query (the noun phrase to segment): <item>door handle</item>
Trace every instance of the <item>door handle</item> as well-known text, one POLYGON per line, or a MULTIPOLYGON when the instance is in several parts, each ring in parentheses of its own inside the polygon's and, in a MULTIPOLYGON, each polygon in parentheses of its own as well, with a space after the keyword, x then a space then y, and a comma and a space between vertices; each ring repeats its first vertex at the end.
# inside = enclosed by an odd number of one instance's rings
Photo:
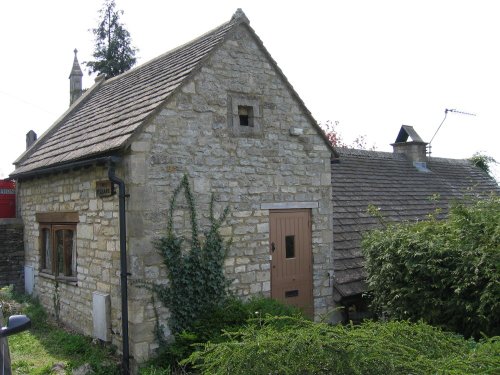
POLYGON ((271 249, 273 253, 275 250, 275 244, 273 241, 271 244, 271 249))

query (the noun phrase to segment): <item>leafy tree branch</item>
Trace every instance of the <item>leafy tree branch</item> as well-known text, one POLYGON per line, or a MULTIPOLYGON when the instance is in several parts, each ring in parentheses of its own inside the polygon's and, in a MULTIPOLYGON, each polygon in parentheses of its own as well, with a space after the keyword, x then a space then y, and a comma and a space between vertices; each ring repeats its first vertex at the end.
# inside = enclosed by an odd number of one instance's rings
POLYGON ((118 75, 132 68, 136 62, 135 56, 137 49, 132 46, 130 34, 120 21, 120 17, 124 12, 121 10, 115 10, 116 5, 114 0, 105 0, 103 6, 99 12, 99 22, 97 27, 91 30, 95 38, 95 48, 93 53, 94 61, 83 62, 89 70, 89 74, 94 73, 104 74, 107 79, 118 75))

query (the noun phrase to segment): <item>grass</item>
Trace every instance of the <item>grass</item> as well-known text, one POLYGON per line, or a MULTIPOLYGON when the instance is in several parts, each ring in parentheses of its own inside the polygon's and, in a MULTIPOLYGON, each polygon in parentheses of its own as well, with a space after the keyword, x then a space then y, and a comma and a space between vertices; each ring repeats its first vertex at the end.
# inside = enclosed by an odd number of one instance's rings
POLYGON ((79 367, 84 364, 89 364, 96 375, 108 375, 119 374, 119 360, 111 347, 93 343, 91 338, 65 330, 49 318, 39 303, 26 297, 13 295, 11 290, 4 288, 0 290, 0 302, 9 307, 5 314, 22 313, 27 315, 32 320, 32 328, 28 331, 9 337, 9 345, 11 354, 12 372, 16 375, 48 375, 53 373, 52 369, 56 364, 65 369, 66 373, 70 374, 71 370, 79 367))

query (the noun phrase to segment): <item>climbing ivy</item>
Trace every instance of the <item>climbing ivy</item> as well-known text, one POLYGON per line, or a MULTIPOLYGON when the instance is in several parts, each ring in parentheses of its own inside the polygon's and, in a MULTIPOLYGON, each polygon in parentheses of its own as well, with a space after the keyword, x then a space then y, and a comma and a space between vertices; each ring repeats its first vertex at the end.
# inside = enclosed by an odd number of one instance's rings
POLYGON ((167 234, 155 242, 155 246, 163 257, 163 262, 166 266, 169 283, 165 285, 153 284, 153 291, 164 306, 168 307, 171 313, 169 325, 173 333, 177 333, 191 329, 194 323, 215 307, 219 305, 226 299, 228 283, 223 272, 224 259, 230 244, 222 239, 219 230, 222 223, 228 215, 229 207, 225 208, 219 218, 214 217, 214 196, 211 200, 209 210, 210 227, 204 234, 204 242, 200 241, 194 198, 189 185, 188 178, 185 174, 180 184, 174 191, 170 203, 170 208, 168 213, 167 234), (189 249, 183 249, 184 238, 180 235, 176 234, 174 228, 174 212, 176 208, 178 196, 183 189, 190 216, 191 226, 191 235, 189 249))

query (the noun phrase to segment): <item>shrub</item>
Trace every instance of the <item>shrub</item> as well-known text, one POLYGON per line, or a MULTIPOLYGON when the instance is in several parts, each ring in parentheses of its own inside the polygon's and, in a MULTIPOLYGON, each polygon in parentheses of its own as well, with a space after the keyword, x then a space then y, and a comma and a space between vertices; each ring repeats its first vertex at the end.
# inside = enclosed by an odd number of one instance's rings
POLYGON ((432 373, 449 374, 493 374, 500 365, 500 342, 493 340, 477 343, 464 340, 461 336, 441 331, 424 323, 392 322, 382 323, 366 322, 358 326, 333 326, 322 323, 314 323, 298 317, 268 317, 257 324, 249 324, 234 332, 228 334, 228 340, 220 343, 205 343, 202 350, 194 352, 185 362, 193 365, 204 374, 340 374, 344 375, 355 374, 428 374, 432 373))
POLYGON ((13 289, 13 285, 8 285, 10 286, 5 286, 0 288, 0 306, 5 319, 11 315, 19 314, 22 308, 22 301, 17 300, 17 296, 13 289))
POLYGON ((472 164, 479 168, 491 176, 491 165, 494 165, 499 163, 492 157, 488 155, 479 153, 480 152, 476 152, 469 160, 472 164))
POLYGON ((422 319, 430 324, 460 333, 468 337, 472 336, 478 339, 483 334, 491 336, 500 334, 500 274, 498 266, 500 262, 500 197, 493 196, 486 200, 474 202, 472 205, 456 204, 451 208, 448 219, 439 221, 432 217, 422 222, 397 224, 370 233, 363 239, 363 249, 366 261, 367 279, 373 298, 373 307, 380 313, 396 319, 408 319, 415 321, 422 319))
MULTIPOLYGON (((211 311, 207 311, 202 317, 192 324, 191 330, 187 331, 183 331, 174 335, 174 341, 161 347, 156 358, 149 362, 149 365, 164 367, 173 368, 179 367, 178 363, 182 360, 188 357, 197 349, 201 348, 203 343, 209 342, 214 343, 224 342, 228 339, 227 332, 233 332, 237 331, 246 324, 255 324, 269 316, 278 316, 303 317, 302 312, 297 308, 285 305, 277 301, 260 296, 255 296, 246 301, 233 297, 227 298, 222 305, 214 307, 211 311)), ((148 374, 148 372, 140 372, 144 374, 148 374)))

